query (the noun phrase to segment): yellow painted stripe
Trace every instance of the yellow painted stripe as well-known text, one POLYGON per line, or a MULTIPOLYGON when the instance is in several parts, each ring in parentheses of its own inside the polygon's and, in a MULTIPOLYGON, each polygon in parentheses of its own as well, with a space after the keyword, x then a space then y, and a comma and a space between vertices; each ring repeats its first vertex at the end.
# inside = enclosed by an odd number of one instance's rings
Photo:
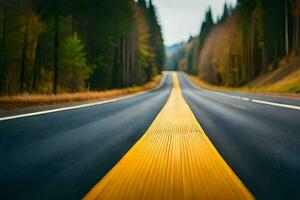
POLYGON ((210 141, 199 124, 191 110, 183 98, 176 73, 173 73, 173 79, 174 85, 170 96, 167 102, 153 123, 144 135, 129 151, 119 162, 84 198, 88 200, 93 199, 109 200, 122 199, 128 200, 132 199, 141 200, 146 199, 153 200, 168 199, 172 200, 197 199, 241 199, 245 200, 250 199, 255 199, 222 158, 210 141))

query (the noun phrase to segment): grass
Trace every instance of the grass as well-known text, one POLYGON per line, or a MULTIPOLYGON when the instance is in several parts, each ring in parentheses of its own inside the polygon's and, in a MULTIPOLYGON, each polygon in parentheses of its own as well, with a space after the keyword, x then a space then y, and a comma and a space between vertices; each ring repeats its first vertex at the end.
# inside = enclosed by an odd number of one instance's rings
POLYGON ((50 105, 61 104, 75 102, 83 102, 101 100, 105 100, 113 98, 120 97, 148 90, 155 88, 159 84, 161 79, 161 75, 157 75, 152 81, 145 84, 144 85, 121 89, 116 89, 104 91, 94 92, 70 93, 54 95, 29 94, 10 96, 6 96, 0 97, 0 110, 8 110, 12 109, 29 107, 33 106, 50 105))
POLYGON ((285 59, 281 60, 278 68, 268 73, 262 75, 255 80, 249 84, 248 90, 256 92, 265 92, 288 93, 300 93, 300 57, 292 56, 291 56, 288 61, 285 59))
POLYGON ((281 60, 278 68, 274 70, 264 74, 260 76, 248 85, 243 87, 231 87, 219 86, 213 85, 202 80, 195 76, 190 76, 193 82, 200 87, 214 90, 233 91, 247 92, 264 94, 280 96, 293 97, 300 98, 300 57, 291 56, 288 61, 286 58, 281 60))
POLYGON ((231 91, 229 90, 234 90, 238 91, 240 89, 236 88, 223 86, 219 86, 211 84, 203 80, 196 76, 192 75, 188 75, 190 79, 191 79, 193 83, 202 88, 208 89, 211 90, 226 90, 231 91))
POLYGON ((250 90, 261 92, 270 92, 289 93, 300 93, 300 69, 299 69, 291 73, 282 79, 272 84, 265 87, 250 88, 250 90))
POLYGON ((283 97, 293 98, 300 99, 300 68, 297 72, 293 73, 281 80, 275 83, 268 86, 262 87, 251 87, 247 86, 241 87, 235 87, 217 86, 200 79, 199 77, 189 75, 189 76, 193 83, 202 88, 213 90, 226 91, 233 91, 251 93, 256 93, 264 95, 264 94, 272 96, 283 97))

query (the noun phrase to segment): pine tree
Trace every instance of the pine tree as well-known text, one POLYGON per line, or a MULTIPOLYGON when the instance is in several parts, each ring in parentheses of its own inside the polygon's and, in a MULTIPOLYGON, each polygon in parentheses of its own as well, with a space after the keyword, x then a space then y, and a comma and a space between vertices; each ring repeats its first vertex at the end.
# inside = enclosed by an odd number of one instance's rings
POLYGON ((143 83, 151 78, 158 72, 162 70, 164 63, 164 48, 161 28, 157 19, 155 8, 152 2, 147 4, 145 0, 116 0, 104 1, 88 0, 84 1, 76 0, 72 1, 62 0, 40 0, 38 1, 0 1, 0 66, 1 90, 0 94, 35 91, 55 94, 60 91, 73 91, 82 90, 86 84, 93 90, 105 89, 130 86, 143 83), (85 64, 94 68, 90 74, 77 67, 82 65, 70 64, 67 58, 76 53, 81 60, 82 58, 80 52, 84 53, 85 64), (81 74, 74 74, 73 65, 81 74), (70 84, 60 81, 65 78, 69 80, 70 84), (25 8, 29 6, 29 11, 25 13, 25 8), (69 46, 74 45, 74 50, 69 46), (77 47, 80 47, 79 53, 77 47))
POLYGON ((221 23, 225 21, 230 14, 230 13, 227 3, 225 3, 224 6, 223 10, 223 14, 220 20, 219 20, 221 23))
POLYGON ((65 86, 65 88, 69 88, 71 92, 82 91, 85 87, 85 82, 88 78, 92 71, 91 70, 87 65, 86 62, 86 55, 82 44, 76 33, 74 33, 74 35, 67 38, 63 44, 62 49, 62 68, 60 69, 61 75, 61 85, 65 86))
POLYGON ((150 39, 150 46, 152 47, 153 59, 153 71, 150 73, 152 74, 151 76, 156 73, 155 70, 158 70, 158 72, 161 72, 164 66, 165 58, 164 43, 162 35, 161 27, 159 23, 157 18, 156 9, 152 2, 152 0, 150 0, 149 4, 148 13, 149 11, 150 29, 151 36, 150 39))
POLYGON ((207 37, 214 26, 214 23, 212 15, 212 11, 210 7, 209 8, 205 14, 205 18, 202 24, 200 33, 199 38, 200 45, 199 47, 201 50, 201 48, 204 44, 204 42, 207 37))

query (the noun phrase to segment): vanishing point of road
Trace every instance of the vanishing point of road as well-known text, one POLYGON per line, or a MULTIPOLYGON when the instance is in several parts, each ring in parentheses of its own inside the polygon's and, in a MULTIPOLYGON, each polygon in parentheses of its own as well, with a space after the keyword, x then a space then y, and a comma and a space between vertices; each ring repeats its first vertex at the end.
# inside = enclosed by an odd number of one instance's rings
POLYGON ((0 199, 168 199, 298 199, 300 195, 300 101, 296 100, 253 95, 241 93, 212 91, 195 87, 184 74, 167 72, 160 87, 156 89, 142 94, 116 101, 33 115, 7 118, 0 118, 0 199))

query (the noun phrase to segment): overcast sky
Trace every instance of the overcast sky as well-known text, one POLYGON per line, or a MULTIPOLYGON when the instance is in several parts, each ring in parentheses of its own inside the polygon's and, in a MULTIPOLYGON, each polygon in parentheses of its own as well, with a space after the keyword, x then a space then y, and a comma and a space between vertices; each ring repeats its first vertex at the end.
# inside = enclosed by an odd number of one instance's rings
MULTIPOLYGON (((163 33, 166 45, 170 45, 188 39, 190 35, 195 35, 199 33, 201 24, 203 20, 205 12, 210 5, 212 8, 214 16, 222 14, 224 2, 227 0, 154 0, 153 1, 157 8, 159 19, 163 29, 163 33)), ((228 0, 226 1, 235 4, 236 0, 228 0)))

